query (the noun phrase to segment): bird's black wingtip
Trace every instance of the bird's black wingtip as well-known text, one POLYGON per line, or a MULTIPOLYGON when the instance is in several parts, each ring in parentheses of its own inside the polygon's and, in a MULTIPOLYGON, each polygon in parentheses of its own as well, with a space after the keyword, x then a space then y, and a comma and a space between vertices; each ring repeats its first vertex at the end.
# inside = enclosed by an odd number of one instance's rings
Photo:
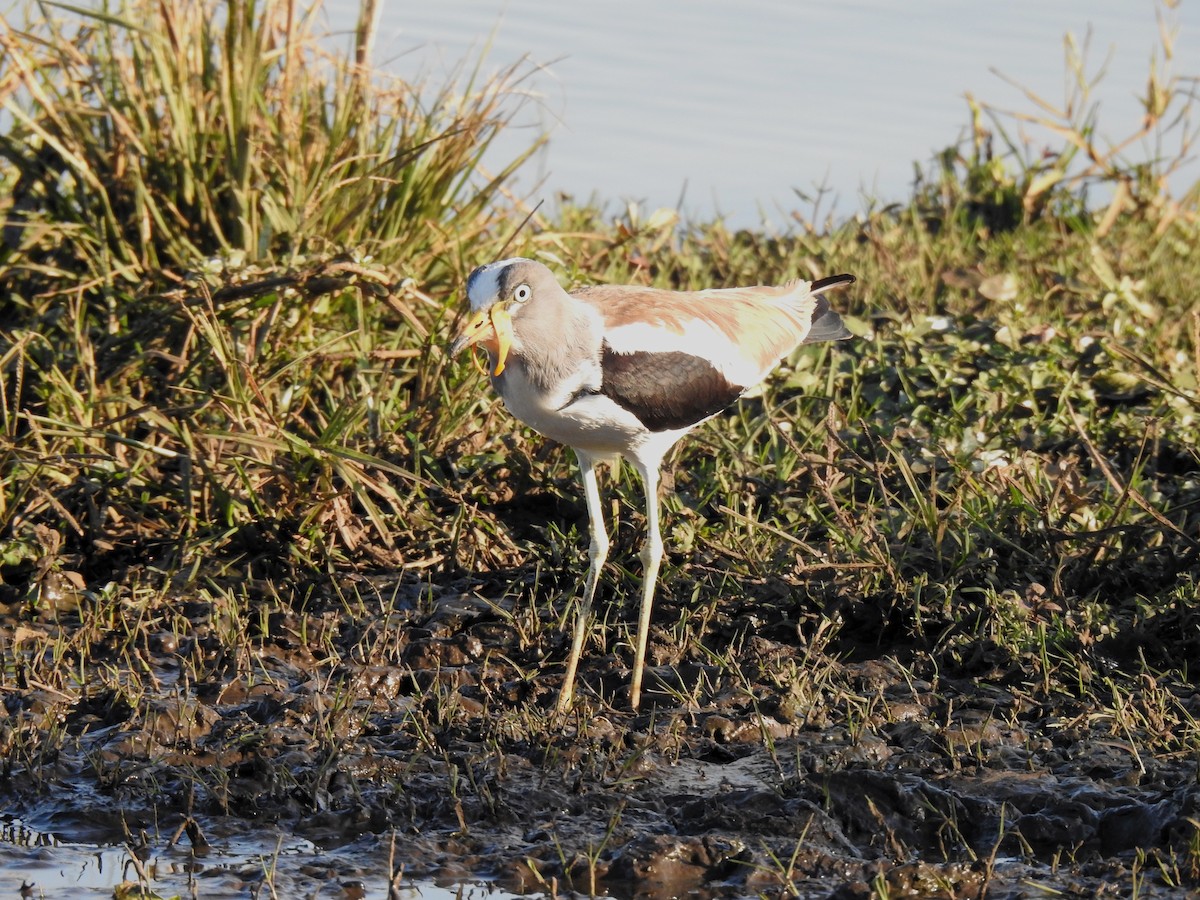
POLYGON ((853 274, 843 273, 812 281, 810 291, 815 294, 838 287, 853 283, 857 280, 853 274))

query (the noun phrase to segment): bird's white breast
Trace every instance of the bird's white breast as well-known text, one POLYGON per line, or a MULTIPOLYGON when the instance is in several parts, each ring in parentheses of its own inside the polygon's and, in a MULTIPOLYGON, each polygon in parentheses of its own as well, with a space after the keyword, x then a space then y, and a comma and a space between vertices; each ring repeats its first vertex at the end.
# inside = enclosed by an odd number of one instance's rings
POLYGON ((580 379, 551 392, 542 391, 529 381, 523 365, 519 362, 506 368, 504 374, 493 381, 507 408, 515 417, 547 437, 595 456, 637 455, 641 446, 656 438, 635 416, 608 397, 588 390, 599 385, 599 373, 595 371, 592 385, 586 371, 580 379))

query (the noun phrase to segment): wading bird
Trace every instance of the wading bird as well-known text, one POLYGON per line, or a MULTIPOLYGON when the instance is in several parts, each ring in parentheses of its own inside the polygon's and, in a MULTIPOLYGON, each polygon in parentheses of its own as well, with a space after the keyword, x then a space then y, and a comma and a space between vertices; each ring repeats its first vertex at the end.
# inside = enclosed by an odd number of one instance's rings
POLYGON ((609 548, 597 481, 596 465, 625 457, 644 480, 647 532, 641 558, 644 566, 640 609, 630 691, 632 708, 639 704, 651 609, 663 548, 659 523, 659 470, 665 454, 684 434, 731 404, 766 377, 797 345, 852 337, 822 294, 855 279, 845 273, 813 282, 797 281, 785 285, 679 292, 635 286, 595 285, 566 293, 546 266, 525 258, 511 258, 478 267, 468 276, 467 291, 471 313, 450 347, 453 355, 477 343, 488 350, 490 382, 512 414, 537 431, 574 449, 580 465, 590 528, 589 568, 558 703, 560 713, 569 707, 596 588, 609 548))

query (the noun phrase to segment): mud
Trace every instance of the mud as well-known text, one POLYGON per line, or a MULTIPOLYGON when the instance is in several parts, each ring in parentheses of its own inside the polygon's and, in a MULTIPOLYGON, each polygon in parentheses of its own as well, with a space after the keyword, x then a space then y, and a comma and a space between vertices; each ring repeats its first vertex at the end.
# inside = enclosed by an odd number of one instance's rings
POLYGON ((1200 694, 1182 677, 1126 676, 1116 647, 1089 650, 1089 670, 1050 676, 1038 654, 1018 656, 982 640, 896 650, 856 642, 848 625, 829 643, 818 642, 802 597, 737 604, 683 651, 670 627, 686 610, 667 600, 657 612, 643 709, 626 709, 628 609, 615 609, 606 647, 592 646, 581 668, 581 704, 562 722, 552 716, 567 636, 498 592, 357 580, 354 595, 374 605, 348 603, 347 584, 325 596, 308 588, 261 617, 253 644, 231 657, 213 604, 181 597, 175 606, 190 627, 147 632, 140 648, 111 657, 119 677, 54 687, 27 675, 75 620, 6 625, 9 642, 22 651, 4 689, 4 740, 2 884, 52 895, 46 873, 83 847, 113 847, 123 879, 191 896, 382 896, 412 885, 487 883, 503 893, 602 893, 620 897, 726 896, 873 897, 1175 896, 1199 883, 1200 793, 1196 754, 1174 724, 1200 717, 1200 694), (139 872, 130 855, 154 862, 139 872))

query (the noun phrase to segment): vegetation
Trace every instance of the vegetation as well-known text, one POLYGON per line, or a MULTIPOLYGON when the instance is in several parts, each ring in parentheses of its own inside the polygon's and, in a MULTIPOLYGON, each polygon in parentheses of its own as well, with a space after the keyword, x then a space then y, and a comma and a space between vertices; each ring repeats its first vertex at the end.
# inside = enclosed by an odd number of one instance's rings
MULTIPOLYGON (((523 741, 563 751, 549 719, 568 597, 585 573, 586 520, 571 457, 506 417, 468 362, 448 362, 442 350, 466 272, 503 248, 550 262, 566 279, 703 287, 855 272, 856 290, 840 296, 859 340, 798 355, 758 396, 698 432, 670 461, 676 492, 666 503, 667 564, 651 659, 736 681, 756 704, 763 678, 774 684, 773 716, 851 722, 863 699, 833 674, 836 659, 889 654, 911 671, 1003 679, 1038 702, 1085 703, 1089 723, 1143 754, 1194 758, 1200 747, 1194 686, 1200 639, 1200 285, 1198 192, 1173 193, 1168 178, 1193 148, 1194 84, 1155 67, 1133 140, 1153 137, 1164 152, 1146 164, 1125 161, 1126 142, 1100 144, 1082 56, 1071 56, 1080 90, 1063 111, 1033 97, 1031 122, 1058 142, 1035 152, 1011 134, 1014 119, 974 104, 971 136, 923 173, 911 200, 775 237, 641 212, 569 207, 529 220, 504 187, 524 155, 488 176, 480 159, 522 98, 520 65, 489 81, 466 69, 457 85, 434 91, 390 82, 362 64, 371 38, 366 10, 349 57, 318 41, 313 14, 283 0, 238 3, 122 1, 100 13, 66 17, 52 4, 26 29, 0 28, 0 219, 0 580, 4 689, 43 697, 0 723, 6 769, 50 778, 46 764, 102 725, 156 734, 163 668, 182 697, 202 696, 205 685, 301 683, 278 668, 282 658, 319 679, 334 699, 308 726, 330 765, 380 712, 345 673, 380 664, 408 672, 419 702, 390 722, 433 760, 444 758, 444 730, 464 729, 502 749, 523 741), (463 644, 479 614, 504 645, 477 651, 502 673, 462 693, 420 673, 430 637, 463 644), (772 634, 787 626, 806 663, 746 674, 743 653, 764 619, 772 634), (454 619, 446 602, 467 592, 485 600, 454 619)), ((622 514, 607 589, 625 599, 634 585, 640 484, 617 475, 622 514)), ((181 780, 234 811, 240 796, 222 772, 195 767, 181 780)), ((93 751, 85 764, 102 785, 125 777, 123 757, 93 751)), ((613 603, 610 625, 624 635, 630 606, 613 603)), ((679 699, 699 703, 704 685, 680 683, 679 699)), ((598 768, 630 765, 619 744, 598 768)))

